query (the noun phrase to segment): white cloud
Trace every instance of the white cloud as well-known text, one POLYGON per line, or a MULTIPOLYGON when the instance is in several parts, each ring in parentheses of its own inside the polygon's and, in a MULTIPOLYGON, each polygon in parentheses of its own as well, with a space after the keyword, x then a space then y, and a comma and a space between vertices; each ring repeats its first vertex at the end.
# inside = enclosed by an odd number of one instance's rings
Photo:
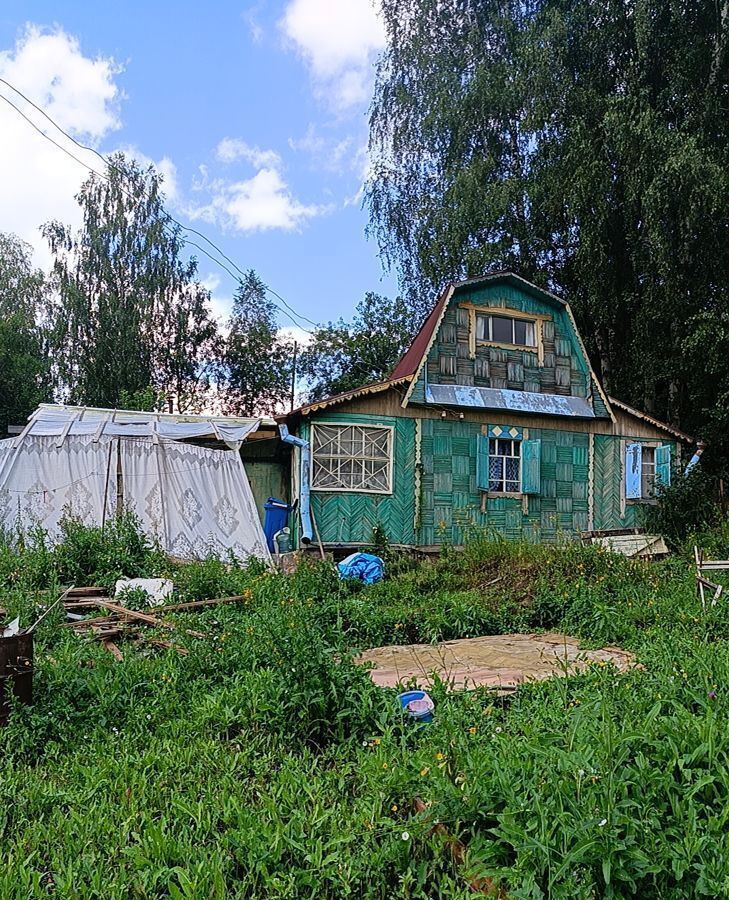
POLYGON ((353 136, 348 136, 341 138, 329 138, 321 135, 314 124, 310 123, 304 136, 300 138, 289 138, 288 143, 292 150, 309 154, 318 169, 340 173, 345 172, 352 167, 351 149, 354 143, 353 136))
POLYGON ((225 137, 221 140, 216 148, 216 155, 219 160, 226 163, 234 162, 242 159, 250 163, 256 168, 269 167, 278 167, 282 164, 279 154, 272 150, 261 150, 260 148, 251 146, 241 139, 225 137))
POLYGON ((313 340, 313 335, 309 332, 298 326, 291 326, 280 327, 277 333, 282 339, 295 341, 300 349, 307 347, 313 340))
POLYGON ((284 34, 308 64, 318 93, 338 109, 346 109, 367 101, 371 92, 374 58, 385 43, 384 25, 376 12, 374 0, 289 0, 280 25, 284 34))
MULTIPOLYGON (((28 26, 13 48, 0 51, 0 76, 15 86, 46 111, 65 130, 84 142, 94 145, 120 126, 117 107, 122 96, 114 80, 121 68, 110 57, 84 57, 78 40, 61 29, 43 31, 35 26, 28 26)), ((37 264, 47 266, 51 257, 38 228, 51 218, 74 224, 80 220, 79 209, 74 197, 88 174, 87 170, 44 139, 4 101, 0 101, 0 229, 15 232, 35 247, 37 264)), ((98 169, 104 165, 94 155, 78 149, 35 110, 4 84, 0 84, 0 94, 10 100, 35 124, 91 167, 98 169)))
POLYGON ((186 209, 190 219, 199 219, 212 223, 216 223, 222 227, 246 233, 278 229, 290 231, 298 229, 306 220, 330 212, 330 206, 303 204, 294 197, 278 169, 267 167, 260 169, 254 176, 246 180, 227 182, 220 179, 200 182, 196 186, 197 191, 208 190, 212 196, 209 203, 186 209))
MULTIPOLYGON (((169 205, 173 205, 181 198, 176 165, 167 155, 157 162, 133 145, 117 148, 127 156, 134 159, 143 167, 153 166, 162 177, 163 192, 169 205)), ((103 165, 99 160, 99 167, 103 165)))
POLYGON ((327 207, 302 204, 294 197, 277 169, 265 168, 259 170, 253 177, 243 181, 236 181, 230 184, 215 181, 212 202, 198 211, 191 210, 193 217, 217 221, 224 227, 244 232, 267 231, 278 228, 288 232, 298 228, 306 221, 327 211, 327 207))

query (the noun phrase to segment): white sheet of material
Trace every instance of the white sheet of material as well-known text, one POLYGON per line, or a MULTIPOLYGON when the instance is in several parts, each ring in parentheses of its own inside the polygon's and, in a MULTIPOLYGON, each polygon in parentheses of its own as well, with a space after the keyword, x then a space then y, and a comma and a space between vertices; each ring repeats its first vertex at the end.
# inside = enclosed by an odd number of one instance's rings
POLYGON ((120 441, 125 504, 139 517, 146 532, 154 536, 169 554, 185 559, 205 557, 210 554, 224 557, 230 550, 239 558, 254 556, 268 561, 270 557, 250 486, 241 460, 237 452, 215 450, 166 441, 154 445, 146 440, 120 441))
POLYGON ((58 405, 41 405, 31 416, 24 434, 36 436, 57 437, 59 444, 68 436, 92 436, 96 441, 103 437, 158 438, 174 440, 182 440, 194 438, 207 438, 224 442, 230 449, 238 450, 249 435, 258 429, 261 420, 257 418, 235 418, 196 416, 76 407, 69 407, 58 405))
POLYGON ((216 439, 237 449, 227 450, 210 449, 179 442, 179 438, 210 435, 211 422, 155 422, 155 427, 140 426, 144 433, 136 436, 134 424, 113 422, 107 417, 80 419, 60 415, 55 408, 47 408, 48 418, 38 417, 19 438, 0 441, 0 528, 11 533, 19 527, 26 534, 34 527, 43 528, 53 542, 61 536, 59 524, 64 517, 72 517, 88 525, 100 525, 116 514, 118 464, 121 470, 123 502, 139 517, 143 530, 171 555, 188 560, 213 554, 222 558, 231 553, 242 560, 252 555, 269 562, 270 556, 248 479, 238 449, 240 441, 257 427, 258 420, 230 425, 214 422, 216 439), (174 431, 178 441, 164 438, 166 431, 174 431))
POLYGON ((19 527, 26 533, 34 527, 45 529, 52 541, 60 536, 59 522, 65 516, 72 517, 87 525, 98 524, 114 515, 116 504, 117 443, 108 437, 94 443, 89 437, 74 437, 59 448, 53 440, 35 436, 27 436, 0 442, 0 527, 11 532, 19 527), (104 505, 105 489, 108 498, 104 505), (107 484, 107 470, 111 473, 107 484))

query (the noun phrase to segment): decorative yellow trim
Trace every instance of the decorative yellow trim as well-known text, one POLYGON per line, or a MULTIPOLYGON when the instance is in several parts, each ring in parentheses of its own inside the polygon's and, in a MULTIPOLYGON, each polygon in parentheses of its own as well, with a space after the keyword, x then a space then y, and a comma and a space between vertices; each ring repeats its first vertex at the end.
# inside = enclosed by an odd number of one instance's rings
POLYGON ((469 314, 469 357, 475 360, 477 347, 490 347, 528 352, 532 352, 537 355, 539 367, 544 365, 544 349, 543 330, 545 321, 552 321, 552 316, 544 314, 528 313, 509 307, 480 306, 469 302, 459 303, 459 308, 466 309, 469 314), (478 340, 476 336, 476 315, 495 315, 535 323, 535 332, 536 346, 482 340, 478 340))
POLYGON ((538 320, 551 321, 553 317, 551 315, 536 313, 528 313, 514 308, 503 306, 483 306, 467 302, 462 302, 458 304, 460 308, 472 310, 476 313, 486 315, 498 315, 527 320, 538 320))
POLYGON ((421 472, 422 466, 422 420, 418 417, 415 421, 415 458, 414 481, 414 511, 413 526, 416 537, 416 541, 419 534, 421 522, 421 494, 422 476, 421 472))

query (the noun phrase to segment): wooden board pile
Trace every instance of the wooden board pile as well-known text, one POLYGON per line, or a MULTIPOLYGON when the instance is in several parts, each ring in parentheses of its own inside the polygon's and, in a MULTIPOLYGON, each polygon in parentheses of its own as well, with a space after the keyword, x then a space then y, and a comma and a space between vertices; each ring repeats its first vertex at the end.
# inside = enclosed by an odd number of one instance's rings
POLYGON ((72 588, 65 594, 63 604, 69 621, 64 626, 80 633, 88 633, 120 661, 124 657, 116 641, 123 637, 132 637, 154 646, 174 650, 183 655, 190 653, 185 647, 156 635, 146 636, 141 632, 145 626, 164 631, 177 632, 200 639, 206 637, 205 633, 187 628, 164 617, 169 613, 187 611, 227 603, 239 602, 245 598, 241 595, 172 604, 154 608, 153 613, 128 608, 111 600, 106 589, 94 586, 72 588), (95 610, 104 614, 88 617, 82 614, 95 610))

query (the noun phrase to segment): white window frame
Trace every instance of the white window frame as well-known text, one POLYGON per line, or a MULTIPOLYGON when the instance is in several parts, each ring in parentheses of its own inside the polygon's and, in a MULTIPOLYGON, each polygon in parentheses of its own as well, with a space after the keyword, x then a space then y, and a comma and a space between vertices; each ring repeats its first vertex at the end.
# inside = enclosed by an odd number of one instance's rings
MULTIPOLYGON (((394 427, 386 424, 353 422, 349 423, 333 422, 323 422, 319 423, 312 423, 310 436, 311 450, 310 475, 310 483, 312 492, 331 493, 361 493, 383 495, 391 495, 393 491, 394 447, 394 427), (342 431, 351 428, 360 429, 364 431, 369 430, 385 431, 389 432, 388 440, 387 489, 379 489, 362 487, 342 486, 336 487, 315 485, 315 464, 317 455, 315 449, 315 436, 316 430, 319 426, 329 428, 336 428, 342 431)), ((336 457, 327 455, 327 459, 361 460, 363 457, 351 456, 336 457)))
POLYGON ((522 455, 521 448, 522 440, 518 438, 513 438, 508 437, 489 437, 488 451, 489 476, 488 480, 489 484, 488 494, 495 496, 521 496, 523 480, 522 463, 522 455), (518 474, 517 491, 512 491, 506 490, 506 484, 508 480, 513 483, 514 479, 506 479, 506 466, 504 462, 501 480, 502 489, 495 490, 491 487, 490 466, 492 458, 504 460, 510 459, 518 461, 518 474), (515 444, 519 446, 519 455, 515 456, 513 453, 508 455, 496 454, 491 454, 491 441, 496 442, 498 451, 498 443, 508 441, 512 444, 512 452, 515 444))
POLYGON ((656 465, 655 460, 656 448, 653 444, 643 443, 641 458, 641 501, 656 501, 656 465), (646 458, 647 454, 651 457, 649 462, 646 458))
POLYGON ((506 309, 504 312, 492 312, 476 313, 476 342, 482 344, 495 344, 526 349, 532 351, 538 350, 539 339, 537 319, 511 315, 506 309), (493 338, 493 320, 494 316, 504 319, 509 319, 511 323, 512 341, 498 341, 493 338), (522 344, 515 341, 515 322, 523 323, 527 326, 531 324, 532 330, 533 343, 526 343, 522 344), (485 335, 479 338, 479 320, 486 320, 485 335))

